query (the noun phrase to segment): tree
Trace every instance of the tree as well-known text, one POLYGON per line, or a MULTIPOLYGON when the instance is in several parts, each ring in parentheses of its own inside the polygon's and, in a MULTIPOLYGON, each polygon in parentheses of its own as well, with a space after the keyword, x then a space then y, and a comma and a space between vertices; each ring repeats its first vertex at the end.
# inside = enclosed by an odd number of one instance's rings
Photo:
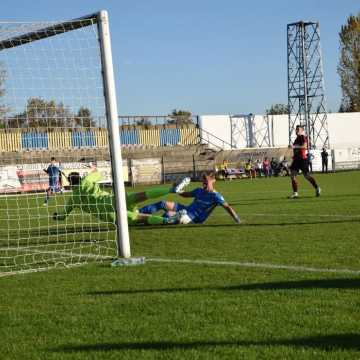
POLYGON ((192 116, 191 112, 184 110, 178 110, 174 109, 171 114, 169 114, 170 119, 168 121, 167 120, 168 124, 182 125, 186 125, 193 124, 192 116))
POLYGON ((39 98, 29 98, 27 102, 25 110, 22 112, 11 116, 8 120, 7 126, 10 128, 25 128, 23 127, 36 128, 40 127, 49 128, 62 128, 83 127, 87 128, 96 126, 96 123, 92 116, 91 112, 88 108, 81 106, 77 113, 75 114, 61 102, 57 103, 53 100, 46 100, 39 98))
POLYGON ((57 104, 54 100, 47 101, 40 98, 29 98, 27 102, 26 108, 22 113, 16 114, 9 119, 8 126, 12 128, 20 128, 25 126, 30 128, 43 127, 69 127, 73 124, 74 116, 68 108, 64 106, 61 102, 57 104))
POLYGON ((284 104, 273 104, 275 105, 271 105, 270 109, 266 109, 266 115, 274 115, 287 114, 289 113, 288 106, 284 104))
POLYGON ((136 125, 144 126, 146 128, 150 127, 152 124, 148 117, 144 116, 140 117, 140 118, 136 120, 136 125))
POLYGON ((340 59, 337 71, 341 80, 342 98, 339 112, 347 112, 360 111, 360 13, 356 16, 352 15, 348 17, 346 25, 343 25, 339 34, 340 40, 340 59))
POLYGON ((92 117, 91 112, 88 108, 84 107, 80 107, 77 114, 74 119, 75 121, 76 126, 81 127, 87 128, 96 126, 96 123, 92 117))

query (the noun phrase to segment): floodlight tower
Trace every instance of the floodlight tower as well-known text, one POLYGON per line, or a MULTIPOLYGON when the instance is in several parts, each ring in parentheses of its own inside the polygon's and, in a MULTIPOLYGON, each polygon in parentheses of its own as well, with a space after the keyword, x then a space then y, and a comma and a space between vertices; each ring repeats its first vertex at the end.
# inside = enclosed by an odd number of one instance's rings
POLYGON ((235 148, 240 148, 244 147, 253 148, 271 147, 273 143, 271 140, 272 134, 270 127, 270 120, 268 116, 259 116, 255 118, 255 114, 249 113, 251 114, 242 114, 230 115, 231 133, 231 145, 235 148))
POLYGON ((308 149, 329 147, 329 140, 323 72, 321 49, 320 44, 320 31, 318 22, 307 22, 301 21, 287 25, 288 94, 289 124, 289 145, 294 140, 296 124, 304 126, 309 139, 308 149))

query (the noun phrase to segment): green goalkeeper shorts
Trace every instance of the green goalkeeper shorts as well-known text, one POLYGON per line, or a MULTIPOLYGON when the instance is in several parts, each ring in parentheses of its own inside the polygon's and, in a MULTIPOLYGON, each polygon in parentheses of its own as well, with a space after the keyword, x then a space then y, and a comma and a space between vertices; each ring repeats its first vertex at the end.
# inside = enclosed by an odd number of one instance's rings
POLYGON ((137 209, 136 202, 137 204, 136 197, 136 193, 126 193, 126 200, 127 208, 129 212, 135 212, 137 209))
POLYGON ((129 211, 128 209, 127 213, 128 223, 129 225, 133 225, 137 224, 138 214, 138 212, 136 211, 129 211))

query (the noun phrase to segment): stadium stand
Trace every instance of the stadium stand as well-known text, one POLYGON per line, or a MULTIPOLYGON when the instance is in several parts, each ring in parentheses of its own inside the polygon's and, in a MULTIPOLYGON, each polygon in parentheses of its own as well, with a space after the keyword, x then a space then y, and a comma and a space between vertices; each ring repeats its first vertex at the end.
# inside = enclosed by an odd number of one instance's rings
MULTIPOLYGON (((107 130, 100 128, 98 129, 74 129, 73 131, 58 129, 51 131, 38 129, 33 131, 27 131, 20 129, 0 130, 0 152, 24 151, 35 150, 43 150, 91 148, 99 148, 108 146, 108 141, 107 130)), ((196 127, 190 127, 178 128, 161 126, 145 129, 140 126, 138 127, 127 127, 121 130, 120 134, 121 138, 121 144, 124 146, 151 146, 155 147, 160 146, 195 145, 199 143, 199 129, 196 127)))

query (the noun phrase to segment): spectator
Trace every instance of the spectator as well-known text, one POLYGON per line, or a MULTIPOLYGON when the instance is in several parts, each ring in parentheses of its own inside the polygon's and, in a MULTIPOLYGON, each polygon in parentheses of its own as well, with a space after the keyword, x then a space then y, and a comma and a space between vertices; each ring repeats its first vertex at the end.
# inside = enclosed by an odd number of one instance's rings
POLYGON ((270 164, 270 176, 277 175, 278 163, 274 157, 272 157, 270 164))
POLYGON ((266 157, 265 157, 262 164, 263 172, 265 176, 265 177, 269 177, 270 175, 270 162, 268 158, 266 157))
POLYGON ((63 170, 62 167, 60 160, 58 164, 59 172, 59 183, 60 191, 62 194, 64 190, 63 185, 62 177, 64 174, 62 170, 63 170))
POLYGON ((328 170, 328 151, 327 153, 326 148, 323 148, 321 153, 322 163, 322 173, 326 172, 327 174, 328 170))
POLYGON ((228 171, 228 162, 224 159, 221 165, 220 166, 220 173, 223 179, 226 180, 228 177, 229 172, 228 171))
POLYGON ((245 165, 245 172, 247 176, 251 178, 251 179, 256 178, 256 173, 254 169, 253 165, 250 158, 247 163, 245 165))
POLYGON ((281 161, 280 166, 280 172, 281 172, 283 176, 285 172, 286 177, 287 176, 291 175, 290 174, 289 168, 289 164, 285 156, 284 159, 281 161))
POLYGON ((262 175, 262 164, 260 159, 257 159, 256 162, 255 166, 255 170, 258 176, 261 177, 262 175))
POLYGON ((312 163, 313 158, 314 160, 314 155, 309 151, 307 153, 307 159, 309 168, 309 172, 311 173, 313 172, 312 163))

